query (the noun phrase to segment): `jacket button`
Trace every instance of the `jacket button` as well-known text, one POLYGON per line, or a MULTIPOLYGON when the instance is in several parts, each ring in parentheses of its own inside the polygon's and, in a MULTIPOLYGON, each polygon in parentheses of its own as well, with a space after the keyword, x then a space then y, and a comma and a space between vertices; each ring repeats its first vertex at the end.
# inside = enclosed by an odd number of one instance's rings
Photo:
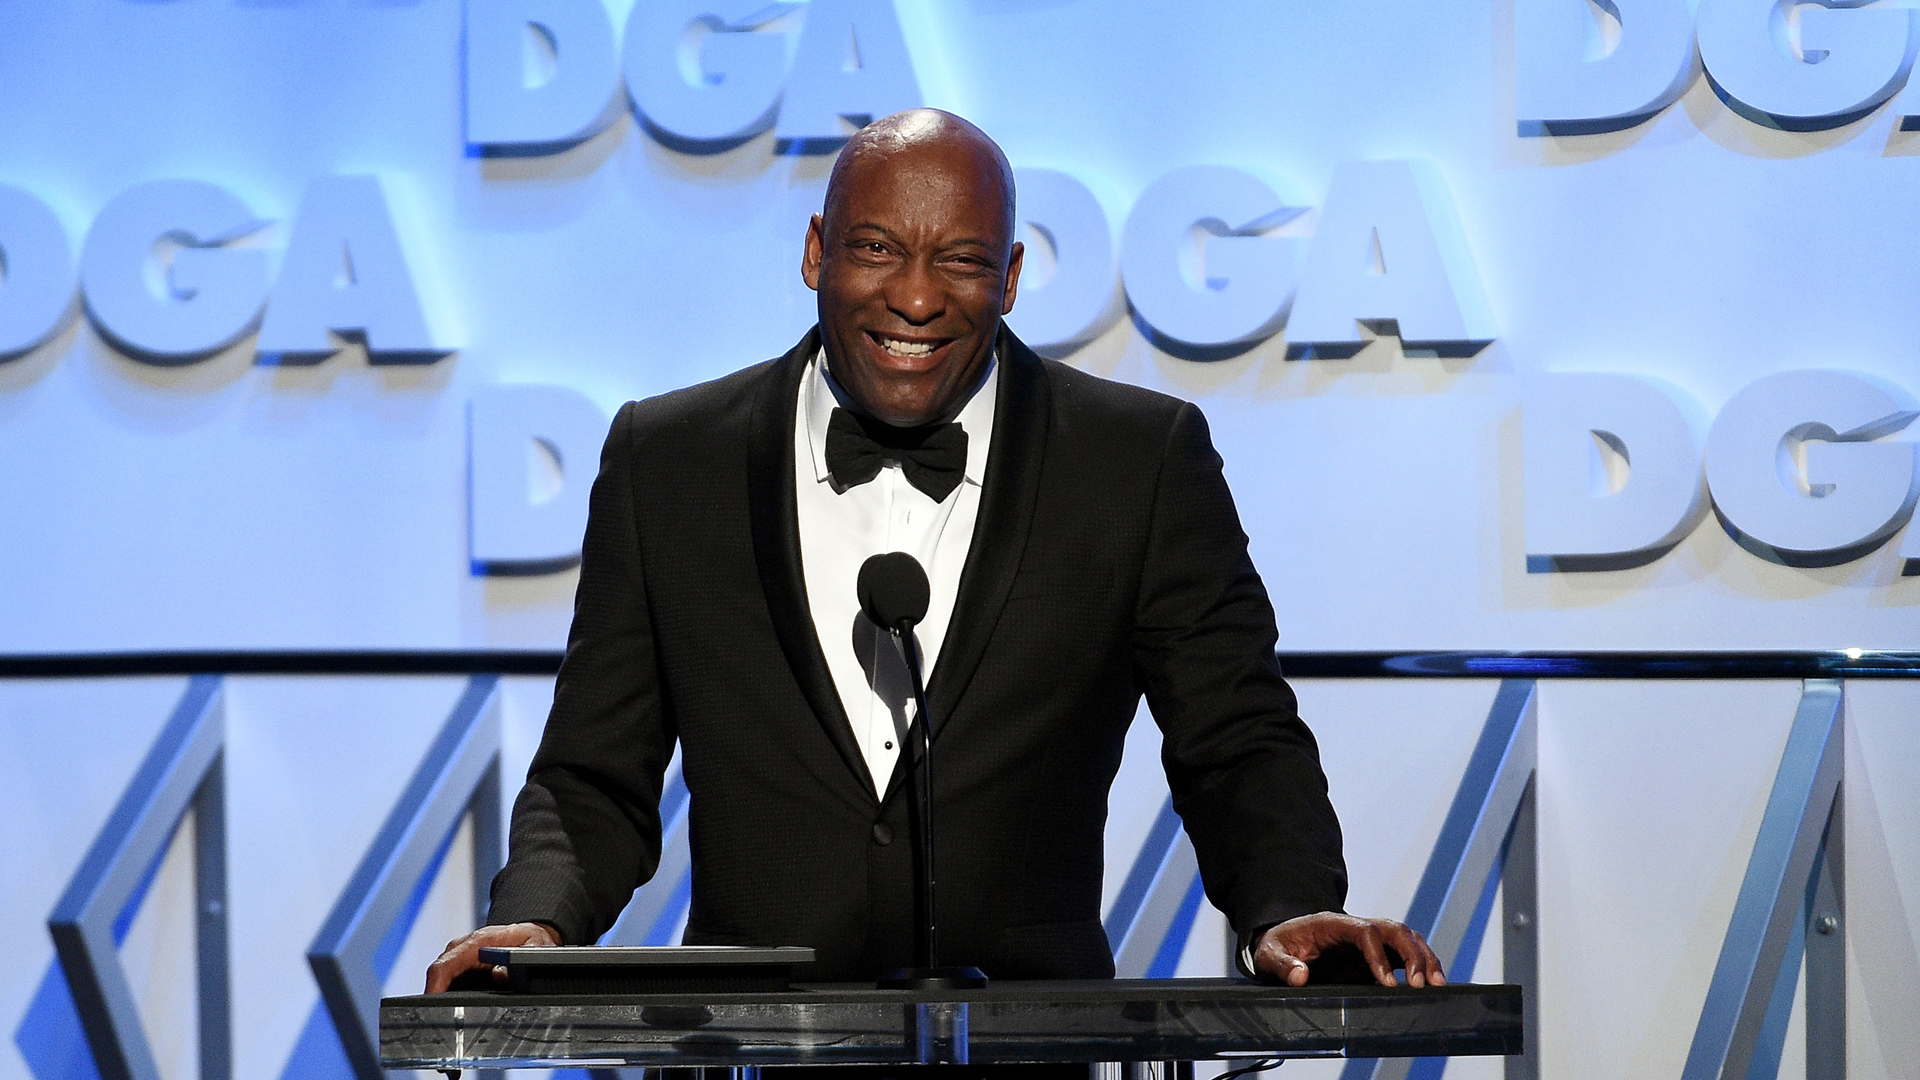
POLYGON ((892 842, 894 835, 892 828, 884 822, 876 822, 872 828, 872 837, 875 844, 881 846, 887 846, 892 842))

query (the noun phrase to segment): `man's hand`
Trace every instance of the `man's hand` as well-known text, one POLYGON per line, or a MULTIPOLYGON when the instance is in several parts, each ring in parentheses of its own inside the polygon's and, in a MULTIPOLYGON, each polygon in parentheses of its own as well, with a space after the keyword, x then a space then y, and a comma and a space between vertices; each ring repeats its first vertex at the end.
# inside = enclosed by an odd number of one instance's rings
POLYGON ((1285 985, 1300 986, 1307 984, 1310 964, 1332 948, 1343 945, 1357 948, 1380 985, 1397 986, 1394 970, 1397 966, 1406 969, 1408 986, 1443 986, 1446 981, 1440 961, 1420 934, 1401 923, 1385 919, 1365 919, 1330 911, 1295 918, 1267 929, 1252 949, 1255 970, 1275 976, 1285 985))
MULTIPOLYGON (((557 932, 546 924, 529 922, 506 925, 486 926, 474 931, 463 938, 452 941, 428 969, 425 993, 432 994, 446 991, 457 977, 468 971, 488 966, 481 963, 478 954, 482 947, 558 946, 560 942, 557 932)), ((491 975, 495 982, 504 983, 508 975, 504 966, 492 966, 491 975)))

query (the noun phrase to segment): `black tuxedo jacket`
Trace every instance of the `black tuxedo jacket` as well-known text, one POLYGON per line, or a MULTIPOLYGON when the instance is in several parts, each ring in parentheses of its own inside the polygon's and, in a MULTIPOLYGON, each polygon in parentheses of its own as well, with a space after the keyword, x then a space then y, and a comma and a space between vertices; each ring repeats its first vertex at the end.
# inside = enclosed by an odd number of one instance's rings
MULTIPOLYGON (((1200 412, 1190 404, 1043 360, 1003 330, 996 418, 978 519, 949 630, 928 678, 936 748, 941 963, 977 965, 995 978, 1111 977, 1114 966, 1100 920, 1106 799, 1142 692, 1164 734, 1164 766, 1211 899, 1243 934, 1306 912, 1339 908, 1346 888, 1339 834, 1314 742, 1276 665, 1276 626, 1200 412)), ((815 635, 802 578, 794 486, 793 431, 800 374, 819 346, 817 329, 785 356, 700 386, 624 406, 613 423, 591 499, 572 629, 545 735, 513 811, 510 861, 494 882, 490 922, 546 921, 570 944, 595 941, 658 865, 662 774, 678 739, 691 800, 692 898, 687 944, 812 945, 816 980, 865 979, 912 962, 915 876, 901 771, 877 797, 815 635)))

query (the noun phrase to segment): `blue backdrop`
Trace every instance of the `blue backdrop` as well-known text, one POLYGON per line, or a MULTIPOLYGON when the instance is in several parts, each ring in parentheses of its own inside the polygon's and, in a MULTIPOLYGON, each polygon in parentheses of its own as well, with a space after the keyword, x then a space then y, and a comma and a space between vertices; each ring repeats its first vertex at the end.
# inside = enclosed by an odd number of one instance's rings
MULTIPOLYGON (((798 256, 837 144, 863 117, 918 103, 959 111, 996 137, 1018 169, 1030 274, 1013 325, 1071 365, 1197 400, 1208 415, 1288 649, 1912 649, 1920 646, 1920 559, 1913 418, 1920 387, 1920 87, 1907 86, 1918 32, 1907 9, 1720 0, 1099 4, 1078 0, 711 0, 12 0, 0 22, 0 653, 210 648, 559 647, 568 622, 583 498, 606 419, 624 401, 705 380, 786 350, 814 319, 798 256)), ((1679 1072, 1794 710, 1797 685, 1547 685, 1540 700, 1543 1051, 1549 1072, 1610 1077, 1679 1072)), ((278 1076, 330 1038, 303 955, 461 692, 459 680, 230 679, 224 705, 236 1076, 278 1076)), ((0 988, 0 1080, 82 1080, 42 924, 184 691, 183 680, 0 681, 0 818, 11 822, 0 901, 19 952, 0 988)), ((1491 683, 1303 684, 1349 836, 1356 910, 1404 913, 1495 692, 1491 683)), ((1915 1076, 1920 902, 1920 692, 1888 683, 1849 690, 1847 802, 1859 845, 1850 1062, 1857 1076, 1915 1076)), ((117 934, 166 1080, 192 1073, 191 843, 165 854, 117 934)), ((1162 808, 1152 725, 1140 724, 1113 804, 1107 895, 1118 898, 1162 808)), ((470 915, 461 839, 392 957, 398 990, 470 915)), ((506 681, 496 721, 509 786, 538 738, 550 682, 506 681)), ((1220 971, 1219 920, 1202 906, 1175 968, 1220 971)))

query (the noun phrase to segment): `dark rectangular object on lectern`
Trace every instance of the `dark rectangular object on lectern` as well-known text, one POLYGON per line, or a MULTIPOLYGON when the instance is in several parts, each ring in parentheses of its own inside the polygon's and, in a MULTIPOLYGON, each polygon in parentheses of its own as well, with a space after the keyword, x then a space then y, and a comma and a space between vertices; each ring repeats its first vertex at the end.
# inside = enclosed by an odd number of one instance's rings
POLYGON ((482 948, 478 956, 483 963, 507 967, 506 989, 519 993, 543 995, 588 994, 708 994, 777 993, 791 989, 795 966, 813 962, 815 955, 811 948, 790 947, 674 946, 659 947, 588 946, 554 947, 482 948))

